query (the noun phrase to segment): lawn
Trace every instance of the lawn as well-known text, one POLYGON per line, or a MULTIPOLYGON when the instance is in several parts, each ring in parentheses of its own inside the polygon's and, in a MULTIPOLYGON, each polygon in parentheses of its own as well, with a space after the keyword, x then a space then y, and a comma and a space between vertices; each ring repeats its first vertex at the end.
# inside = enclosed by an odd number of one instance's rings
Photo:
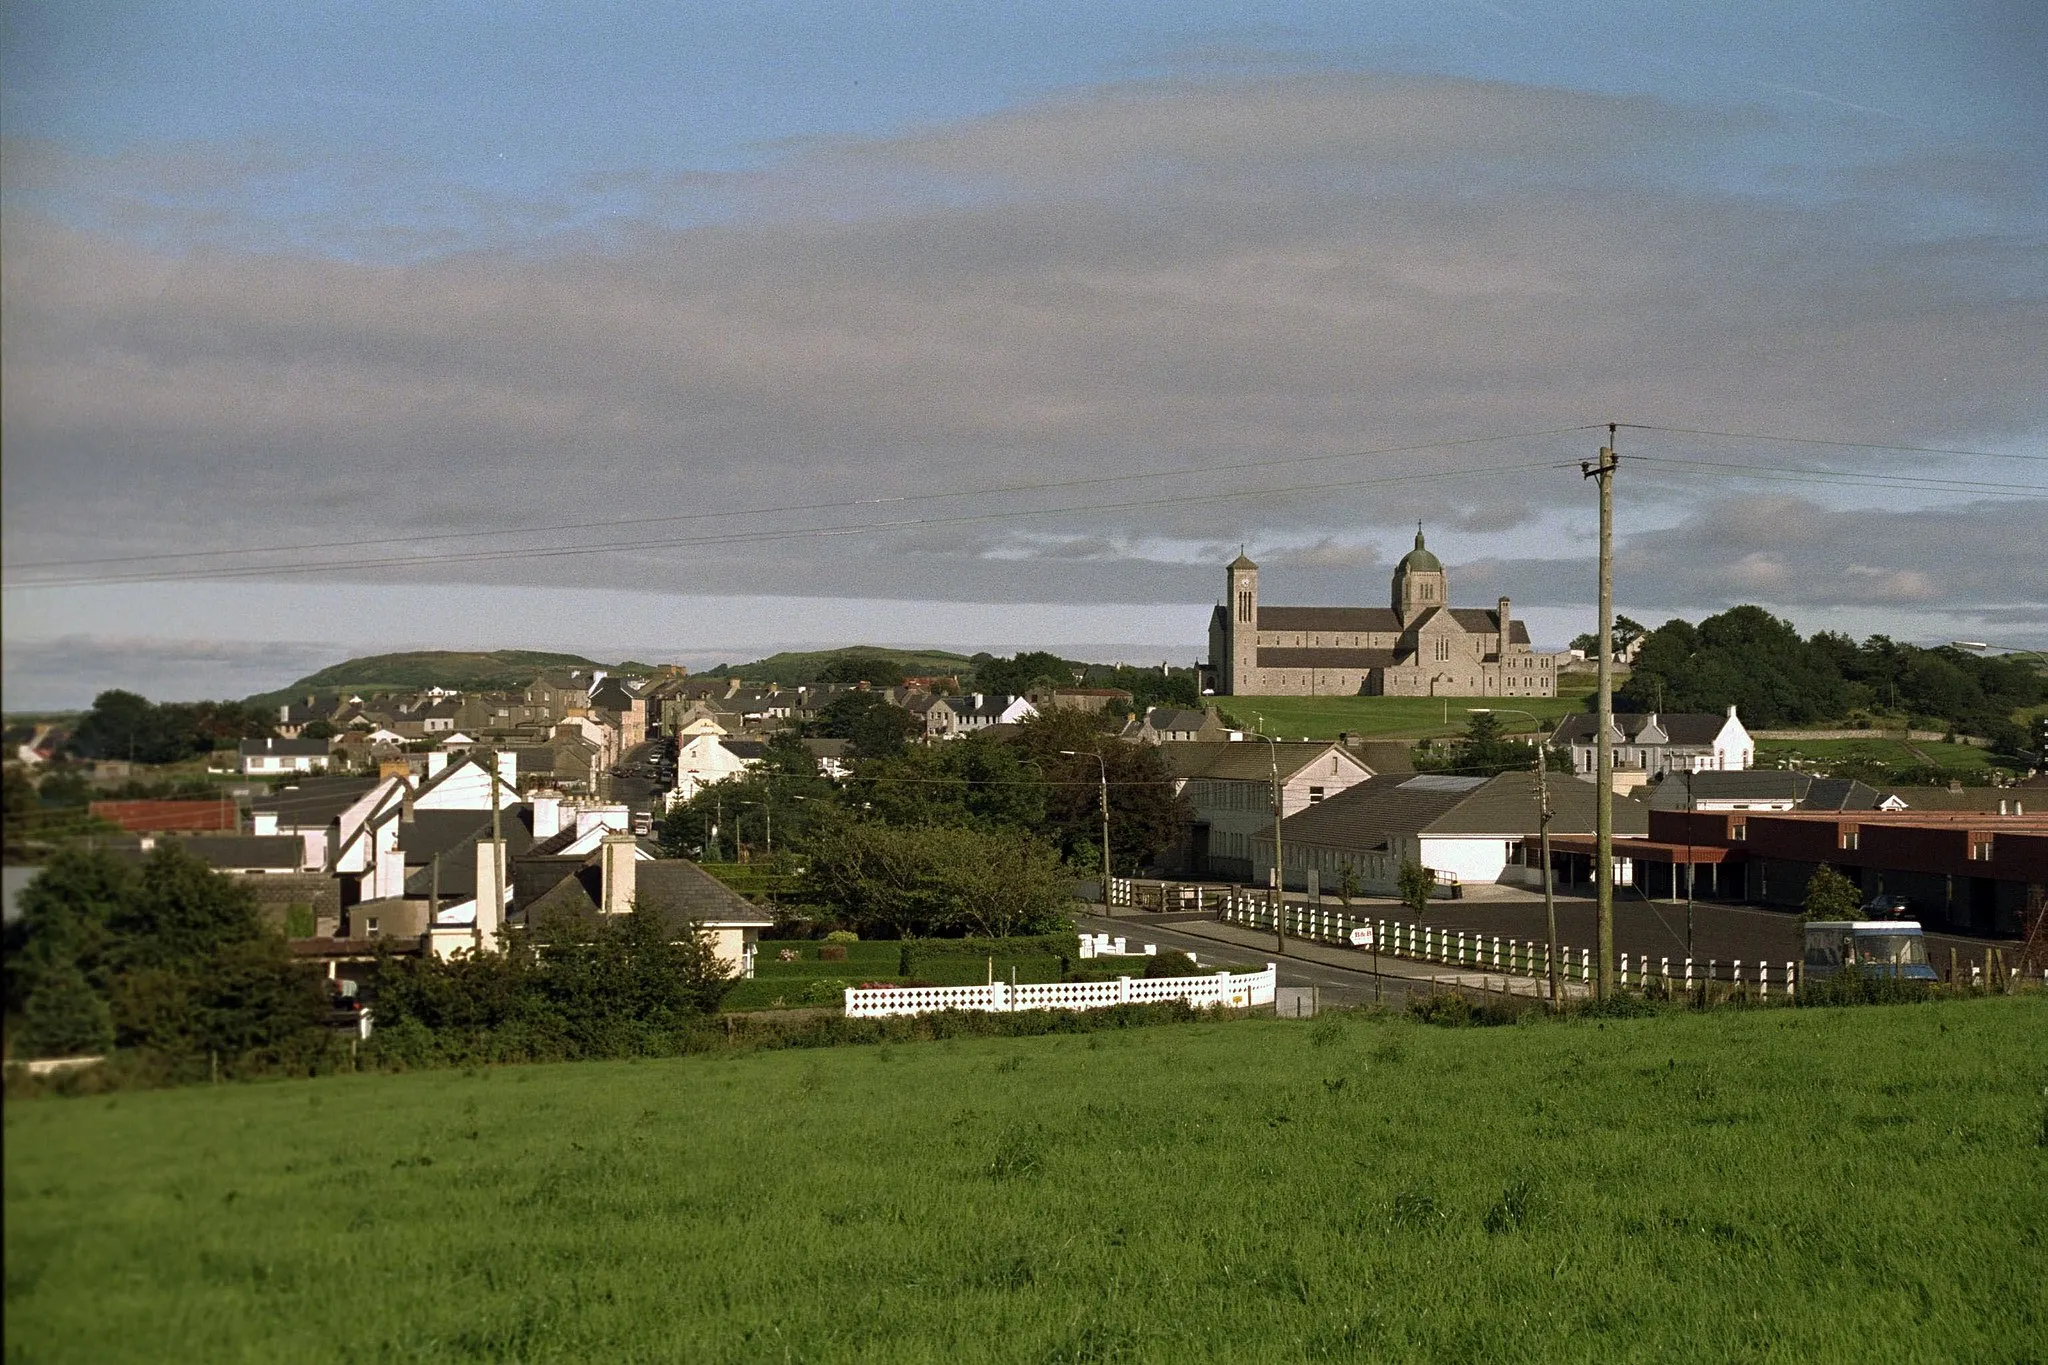
POLYGON ((1784 759, 1796 758, 1807 768, 1845 763, 1871 763, 1893 768, 1926 767, 1929 763, 1942 768, 1970 770, 1992 767, 1992 756, 1988 750, 1968 745, 1916 741, 1910 745, 1896 738, 1877 737, 1848 739, 1756 740, 1756 767, 1779 767, 1784 759))
MULTIPOLYGON (((1219 706, 1247 727, 1262 727, 1265 734, 1286 739, 1332 739, 1346 730, 1373 738, 1413 740, 1463 732, 1471 719, 1467 708, 1493 706, 1530 712, 1543 718, 1548 729, 1565 716, 1583 711, 1593 683, 1566 679, 1567 694, 1556 698, 1492 698, 1234 696, 1215 699, 1219 706)), ((1503 729, 1511 733, 1535 728, 1522 716, 1502 715, 1503 729)))
POLYGON ((318 1080, 10 1103, 5 1113, 7 1356, 38 1361, 760 1361, 2041 1359, 2048 1351, 2047 1001, 1998 998, 1892 1008, 1736 1011, 1453 1031, 1396 1020, 1224 1021, 1103 1033, 318 1080))

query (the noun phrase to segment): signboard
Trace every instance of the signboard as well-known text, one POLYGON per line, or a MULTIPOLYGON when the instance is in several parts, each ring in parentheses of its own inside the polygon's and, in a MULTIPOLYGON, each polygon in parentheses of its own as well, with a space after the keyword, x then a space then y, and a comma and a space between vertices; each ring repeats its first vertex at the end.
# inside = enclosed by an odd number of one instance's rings
POLYGON ((1364 926, 1360 926, 1351 930, 1349 938, 1353 947, 1366 947, 1370 945, 1372 934, 1371 928, 1364 926))

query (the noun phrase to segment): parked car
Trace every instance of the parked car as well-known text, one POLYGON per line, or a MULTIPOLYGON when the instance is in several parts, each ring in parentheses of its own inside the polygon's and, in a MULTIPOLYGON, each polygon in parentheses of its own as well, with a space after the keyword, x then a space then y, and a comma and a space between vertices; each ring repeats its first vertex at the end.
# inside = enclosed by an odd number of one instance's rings
POLYGON ((1861 913, 1865 919, 1902 919, 1910 917, 1912 912, 1909 898, 1899 895, 1881 894, 1872 897, 1861 906, 1861 913))

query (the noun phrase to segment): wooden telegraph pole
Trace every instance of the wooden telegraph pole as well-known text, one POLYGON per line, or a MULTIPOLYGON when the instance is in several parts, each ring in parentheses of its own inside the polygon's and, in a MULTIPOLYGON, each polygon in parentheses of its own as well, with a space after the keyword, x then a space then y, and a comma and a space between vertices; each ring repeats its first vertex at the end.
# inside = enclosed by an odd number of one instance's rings
POLYGON ((1582 476, 1597 479, 1599 515, 1598 575, 1598 688, 1596 756, 1596 881, 1598 918, 1597 941, 1598 967, 1596 988, 1599 999, 1608 999, 1614 990, 1615 957, 1614 922, 1612 690, 1613 676, 1613 477, 1618 462, 1614 423, 1609 423, 1609 443, 1600 450, 1597 464, 1582 463, 1582 476))

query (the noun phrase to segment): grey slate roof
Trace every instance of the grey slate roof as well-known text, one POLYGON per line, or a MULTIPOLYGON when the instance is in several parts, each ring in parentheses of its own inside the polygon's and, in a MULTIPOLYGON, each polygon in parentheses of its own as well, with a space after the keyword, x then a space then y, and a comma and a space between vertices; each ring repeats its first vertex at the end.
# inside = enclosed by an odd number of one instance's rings
MULTIPOLYGON (((414 820, 400 825, 399 846, 408 869, 404 890, 408 896, 428 896, 432 883, 432 859, 437 852, 441 856, 440 888, 443 899, 473 897, 476 893, 476 850, 479 843, 488 839, 491 826, 490 812, 473 810, 443 811, 416 811, 414 820)), ((533 844, 530 807, 507 809, 501 821, 509 861, 529 851, 533 844)))
POLYGON ((1652 808, 1668 810, 1683 810, 1700 801, 1799 801, 1804 799, 1815 780, 1812 775, 1787 770, 1753 769, 1738 771, 1702 771, 1691 774, 1673 773, 1657 784, 1651 796, 1652 808))
MULTIPOLYGON (((302 863, 305 847, 303 840, 295 835, 261 836, 245 835, 182 836, 174 840, 187 852, 214 869, 227 870, 259 868, 297 870, 302 863)), ((170 837, 160 837, 159 843, 174 842, 170 837)), ((133 846, 140 852, 139 841, 133 846)))
POLYGON ((273 738, 269 739, 246 739, 241 741, 238 747, 239 754, 244 757, 271 755, 287 757, 308 756, 326 756, 330 751, 329 741, 322 739, 292 739, 273 738))
MULTIPOLYGON (((658 859, 639 862, 635 868, 635 903, 642 909, 660 912, 678 929, 690 922, 714 925, 768 927, 774 917, 748 902, 688 859, 658 859)), ((592 919, 601 914, 602 876, 599 853, 580 858, 519 859, 513 873, 515 923, 564 914, 592 919)))
MULTIPOLYGON (((1711 745, 1726 723, 1726 716, 1714 713, 1617 713, 1613 718, 1625 741, 1633 744, 1636 736, 1654 719, 1672 744, 1703 747, 1711 745)), ((1591 742, 1597 740, 1597 716, 1592 713, 1579 713, 1564 718, 1553 736, 1552 743, 1591 742)))
POLYGON ((1262 606, 1257 611, 1257 628, 1262 631, 1298 631, 1399 633, 1403 628, 1398 612, 1390 607, 1344 607, 1262 606))
MULTIPOLYGON (((1464 835, 1535 836, 1540 824, 1535 774, 1517 771, 1480 779, 1431 774, 1408 777, 1377 777, 1351 787, 1284 820, 1281 836, 1307 844, 1363 851, 1384 848, 1392 835, 1464 835)), ((1596 792, 1592 785, 1558 774, 1549 781, 1553 834, 1591 834, 1594 830, 1596 792)), ((1613 803, 1616 836, 1641 836, 1647 834, 1648 806, 1618 795, 1613 803)))
POLYGON ((1157 745, 1157 751, 1172 777, 1270 782, 1275 748, 1283 781, 1332 751, 1347 752, 1333 741, 1283 741, 1273 745, 1262 742, 1167 741, 1157 745))
POLYGON ((283 825, 304 826, 323 825, 338 816, 377 786, 383 780, 375 775, 305 776, 270 795, 253 799, 250 804, 253 812, 276 814, 283 825))

